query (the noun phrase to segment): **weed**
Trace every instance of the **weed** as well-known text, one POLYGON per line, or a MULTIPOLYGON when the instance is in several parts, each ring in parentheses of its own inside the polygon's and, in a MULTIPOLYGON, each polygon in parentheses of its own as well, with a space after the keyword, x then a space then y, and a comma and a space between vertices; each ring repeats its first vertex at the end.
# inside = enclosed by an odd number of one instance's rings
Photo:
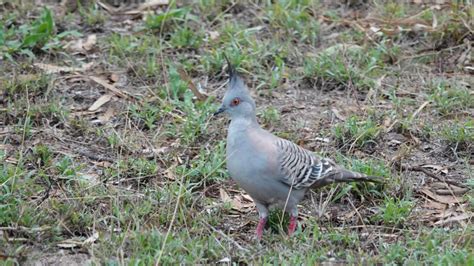
POLYGON ((474 119, 470 119, 465 122, 458 122, 450 123, 442 128, 439 134, 441 138, 445 139, 449 144, 451 146, 453 146, 460 150, 467 150, 474 145, 474 119))
POLYGON ((372 217, 374 221, 378 222, 382 222, 384 224, 388 226, 403 226, 403 223, 407 221, 414 205, 413 201, 405 199, 395 199, 391 197, 387 197, 384 201, 383 206, 379 207, 379 213, 372 217))
POLYGON ((268 107, 260 113, 261 118, 263 123, 266 124, 273 124, 277 123, 280 119, 280 115, 278 110, 276 108, 272 107, 268 107))
POLYGON ((135 104, 130 106, 130 111, 132 119, 141 129, 144 124, 144 128, 150 130, 154 129, 156 127, 156 123, 160 117, 160 108, 152 104, 147 102, 141 106, 135 104))
POLYGON ((312 19, 310 5, 311 1, 291 1, 278 1, 269 6, 266 11, 266 19, 269 20, 271 25, 276 28, 281 28, 288 34, 301 42, 305 42, 315 45, 318 39, 320 30, 320 26, 317 20, 312 19))
POLYGON ((474 95, 469 92, 467 88, 464 88, 457 84, 443 80, 444 81, 435 81, 431 86, 432 90, 431 94, 429 98, 433 103, 437 111, 441 115, 446 115, 450 114, 470 108, 474 108, 474 95))
POLYGON ((173 22, 184 21, 188 13, 189 15, 190 9, 186 8, 176 8, 174 9, 170 9, 165 12, 161 14, 155 15, 148 15, 145 20, 145 24, 147 28, 154 30, 161 30, 161 28, 172 23, 173 22))
POLYGON ((202 42, 203 38, 203 36, 199 31, 197 32, 188 27, 182 27, 184 28, 177 29, 173 34, 171 37, 170 42, 171 43, 173 47, 180 48, 190 48, 195 49, 199 48, 202 42))
POLYGON ((40 17, 30 25, 29 24, 25 24, 17 28, 13 27, 6 29, 4 24, 0 24, 0 56, 5 57, 14 62, 12 55, 17 54, 22 55, 26 55, 32 59, 35 58, 34 52, 41 50, 45 52, 53 50, 61 46, 59 41, 64 38, 71 35, 78 35, 77 31, 67 31, 57 35, 55 35, 55 25, 51 11, 47 8, 44 8, 40 17))
POLYGON ((346 145, 354 145, 357 147, 362 147, 369 143, 373 143, 380 132, 380 128, 375 121, 370 118, 365 119, 367 120, 362 120, 355 116, 352 116, 343 123, 336 125, 333 130, 337 145, 341 147, 341 146, 346 145))
POLYGON ((106 16, 104 14, 99 8, 97 4, 93 4, 85 6, 79 5, 79 12, 85 25, 91 27, 98 27, 104 24, 106 20, 106 16))

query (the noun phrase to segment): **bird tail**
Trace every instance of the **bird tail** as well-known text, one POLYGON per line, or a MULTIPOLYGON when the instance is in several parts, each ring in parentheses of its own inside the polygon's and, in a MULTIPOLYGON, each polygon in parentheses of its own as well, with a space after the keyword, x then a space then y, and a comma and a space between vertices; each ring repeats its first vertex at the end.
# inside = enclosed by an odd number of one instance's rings
POLYGON ((334 173, 316 181, 312 187, 315 188, 321 187, 327 185, 334 183, 360 182, 374 182, 379 183, 383 181, 383 177, 373 176, 369 176, 356 172, 351 171, 344 169, 337 169, 334 173))
POLYGON ((336 173, 334 175, 334 181, 332 182, 381 182, 383 178, 376 176, 369 176, 356 172, 350 171, 345 169, 341 169, 336 173))

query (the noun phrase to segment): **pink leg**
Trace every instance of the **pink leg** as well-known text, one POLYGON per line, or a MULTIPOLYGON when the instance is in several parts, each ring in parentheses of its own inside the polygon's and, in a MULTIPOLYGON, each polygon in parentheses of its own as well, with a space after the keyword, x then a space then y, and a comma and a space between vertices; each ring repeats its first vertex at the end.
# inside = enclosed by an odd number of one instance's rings
POLYGON ((265 227, 267 220, 267 218, 260 218, 256 230, 257 239, 261 239, 263 235, 263 231, 265 227))
POLYGON ((288 229, 288 235, 291 236, 294 232, 297 226, 297 217, 293 216, 290 215, 290 219, 288 229))

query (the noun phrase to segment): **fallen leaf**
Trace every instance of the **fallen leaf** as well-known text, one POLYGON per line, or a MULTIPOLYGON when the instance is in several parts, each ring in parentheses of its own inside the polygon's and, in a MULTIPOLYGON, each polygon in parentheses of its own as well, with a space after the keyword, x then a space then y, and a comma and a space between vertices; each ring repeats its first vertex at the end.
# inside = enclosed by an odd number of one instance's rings
POLYGON ((98 1, 98 4, 108 12, 112 14, 136 15, 141 14, 142 14, 148 10, 158 6, 164 5, 168 5, 169 4, 169 0, 149 0, 147 1, 143 1, 138 7, 134 9, 129 9, 125 4, 125 8, 115 8, 110 5, 104 1, 98 1), (129 10, 124 10, 124 9, 128 9, 129 10))
POLYGON ((335 109, 336 108, 331 108, 331 111, 334 113, 335 117, 342 121, 344 121, 347 119, 342 115, 340 114, 339 110, 335 109))
POLYGON ((86 40, 83 44, 82 47, 85 51, 89 51, 93 49, 97 41, 97 37, 96 34, 92 34, 88 36, 86 40))
POLYGON ((94 232, 92 235, 85 240, 84 241, 82 244, 82 245, 91 244, 95 242, 99 237, 99 233, 98 232, 94 232))
POLYGON ((220 36, 219 32, 215 31, 209 31, 208 34, 209 34, 209 38, 210 40, 214 40, 218 38, 220 36))
POLYGON ((453 196, 444 196, 438 195, 432 192, 427 188, 424 188, 419 191, 421 192, 432 199, 437 201, 441 203, 450 204, 459 204, 465 201, 466 200, 453 196))
POLYGON ((222 188, 220 188, 219 191, 220 197, 222 201, 226 203, 228 202, 232 202, 232 200, 226 191, 222 188))
POLYGON ((58 247, 63 248, 71 249, 73 248, 82 246, 82 243, 84 242, 74 239, 67 239, 57 244, 58 247))
POLYGON ((447 205, 442 203, 437 202, 432 200, 427 199, 427 200, 423 206, 421 207, 432 209, 442 210, 446 209, 447 205))
POLYGON ((48 74, 60 73, 75 72, 84 72, 90 69, 91 69, 94 64, 95 63, 91 62, 89 63, 84 64, 80 67, 63 67, 49 64, 39 63, 34 63, 34 66, 44 71, 48 74))
POLYGON ((206 100, 207 96, 203 95, 196 87, 191 79, 184 70, 184 69, 181 68, 177 70, 182 80, 187 82, 190 89, 197 98, 202 101, 206 100))
POLYGON ((110 74, 108 78, 110 82, 111 81, 112 83, 116 83, 119 79, 119 76, 117 74, 113 73, 111 74, 110 74))
POLYGON ((227 257, 224 258, 218 261, 218 263, 230 263, 231 261, 231 259, 227 257))
POLYGON ((89 79, 93 81, 107 89, 112 92, 116 95, 118 96, 126 99, 129 98, 129 95, 121 90, 116 88, 115 86, 110 84, 105 80, 99 77, 92 76, 88 76, 89 79))
POLYGON ((93 164, 100 167, 107 168, 111 166, 113 164, 107 161, 99 161, 101 162, 92 161, 93 164))
POLYGON ((421 165, 421 167, 425 168, 429 168, 435 170, 435 173, 441 172, 445 174, 448 174, 448 170, 447 167, 444 167, 439 165, 429 164, 424 164, 426 165, 421 165))
POLYGON ((82 53, 84 54, 88 52, 93 49, 97 41, 97 37, 95 33, 90 35, 86 37, 88 38, 82 38, 72 41, 69 42, 63 47, 70 52, 77 53, 82 53))
POLYGON ((458 222, 464 220, 469 219, 473 217, 473 214, 463 213, 459 214, 461 215, 454 216, 447 219, 438 221, 433 224, 438 225, 440 225, 452 222, 458 222))
POLYGON ((242 198, 246 199, 248 201, 253 203, 253 199, 247 194, 242 194, 242 198))
POLYGON ((157 155, 162 154, 168 151, 169 149, 169 147, 159 147, 161 148, 144 149, 142 152, 142 154, 148 154, 157 155))
POLYGON ((109 121, 116 113, 115 109, 110 107, 106 110, 106 112, 98 116, 98 118, 99 122, 103 124, 109 121))
POLYGON ((112 94, 105 94, 101 96, 88 108, 88 111, 95 111, 97 110, 103 105, 111 100, 113 96, 112 94))

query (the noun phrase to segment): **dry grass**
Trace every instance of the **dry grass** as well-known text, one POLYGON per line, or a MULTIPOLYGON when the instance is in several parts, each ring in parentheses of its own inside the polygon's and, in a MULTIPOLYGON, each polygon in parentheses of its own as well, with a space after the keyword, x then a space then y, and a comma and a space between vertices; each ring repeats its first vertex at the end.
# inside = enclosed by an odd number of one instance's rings
MULTIPOLYGON (((0 262, 10 264, 37 261, 45 263, 169 264, 182 263, 263 263, 312 264, 324 262, 473 265, 473 204, 474 96, 472 92, 472 7, 460 4, 426 5, 379 1, 324 4, 313 1, 245 2, 201 0, 153 7, 153 14, 144 19, 141 11, 131 15, 112 13, 93 1, 79 1, 79 6, 65 0, 61 6, 45 1, 39 6, 17 1, 0 3, 0 70, 0 262), (256 211, 250 199, 228 177, 224 162, 226 120, 211 118, 225 90, 226 77, 223 51, 235 62, 255 96, 262 125, 276 134, 333 159, 353 170, 386 177, 384 185, 362 184, 337 185, 311 192, 302 204, 300 226, 294 238, 287 238, 280 228, 280 211, 273 213, 262 243, 255 242, 256 211)), ((139 6, 119 6, 122 12, 136 11, 139 6)))

